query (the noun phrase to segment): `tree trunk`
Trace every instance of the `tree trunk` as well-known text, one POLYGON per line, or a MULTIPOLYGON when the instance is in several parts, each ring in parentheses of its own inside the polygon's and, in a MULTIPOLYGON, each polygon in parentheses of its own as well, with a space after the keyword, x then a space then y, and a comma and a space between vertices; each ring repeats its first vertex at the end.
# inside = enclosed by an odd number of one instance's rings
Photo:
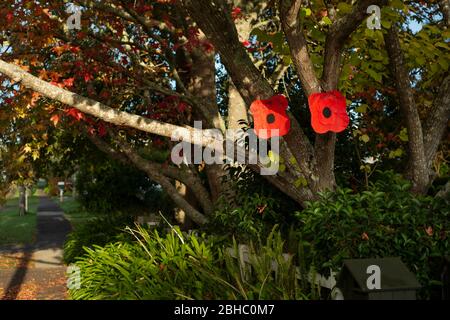
POLYGON ((425 150, 426 164, 429 171, 432 171, 432 164, 438 150, 441 141, 447 130, 448 124, 450 117, 450 75, 447 75, 443 82, 441 83, 440 88, 433 104, 432 108, 423 124, 424 146, 425 150))
MULTIPOLYGON (((190 74, 189 91, 195 96, 207 102, 205 105, 210 108, 203 110, 203 119, 205 124, 210 128, 218 129, 224 134, 226 129, 225 123, 219 111, 216 101, 215 67, 214 52, 206 52, 202 49, 194 49, 191 55, 192 61, 192 66, 190 74)), ((215 203, 228 185, 224 181, 223 177, 227 174, 222 165, 218 164, 205 165, 205 170, 211 195, 212 202, 215 203)), ((205 41, 206 37, 202 32, 199 37, 201 41, 205 41)))
POLYGON ((26 213, 26 209, 25 200, 26 202, 25 196, 26 198, 25 191, 25 186, 23 185, 19 185, 18 190, 19 188, 19 214, 20 216, 24 216, 26 213))
POLYGON ((228 95, 229 100, 228 109, 227 128, 232 129, 239 129, 245 127, 241 124, 241 120, 242 121, 248 124, 248 119, 247 110, 245 102, 240 95, 239 91, 236 88, 231 79, 230 80, 228 95))
MULTIPOLYGON (((175 218, 182 230, 187 230, 192 229, 193 224, 191 219, 186 215, 185 211, 181 208, 175 208, 175 218)), ((196 206, 196 200, 194 196, 190 190, 182 183, 178 181, 175 181, 175 187, 179 194, 183 196, 192 206, 196 206)))
POLYGON ((410 83, 410 78, 404 62, 403 56, 396 28, 396 26, 392 26, 385 38, 385 42, 391 65, 399 99, 400 108, 405 119, 408 132, 409 163, 408 167, 411 171, 407 173, 413 184, 413 192, 420 193, 425 193, 428 187, 429 177, 425 152, 423 131, 422 126, 410 83))

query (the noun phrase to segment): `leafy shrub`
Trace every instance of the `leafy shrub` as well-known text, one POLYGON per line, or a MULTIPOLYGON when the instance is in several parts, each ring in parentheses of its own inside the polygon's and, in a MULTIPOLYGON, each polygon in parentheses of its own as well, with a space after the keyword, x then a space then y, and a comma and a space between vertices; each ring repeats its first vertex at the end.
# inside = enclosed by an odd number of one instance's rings
POLYGON ((417 197, 409 192, 411 186, 399 176, 389 172, 381 173, 381 178, 366 191, 354 195, 349 189, 340 189, 333 193, 329 192, 322 194, 320 200, 309 204, 308 208, 297 214, 301 222, 301 237, 311 245, 310 262, 317 267, 320 272, 328 274, 330 268, 336 270, 340 268, 343 259, 350 258, 369 258, 393 256, 399 256, 402 260, 417 277, 423 288, 421 293, 423 297, 429 297, 432 289, 439 279, 439 261, 450 252, 450 237, 449 222, 450 216, 448 200, 426 196, 417 197))
POLYGON ((106 161, 99 163, 94 166, 87 164, 81 165, 77 174, 76 187, 78 191, 78 200, 85 209, 90 212, 103 213, 117 212, 118 211, 135 212, 150 211, 156 205, 158 210, 166 211, 171 209, 168 198, 164 192, 152 182, 148 178, 144 173, 131 166, 127 166, 113 161, 106 161))
POLYGON ((180 299, 189 297, 195 299, 216 297, 208 291, 213 290, 212 281, 196 272, 196 265, 213 264, 215 258, 211 243, 206 242, 204 237, 191 236, 186 239, 183 238, 179 229, 174 229, 163 238, 155 231, 150 234, 144 229, 139 227, 138 231, 129 231, 137 237, 137 242, 131 243, 118 242, 109 244, 104 247, 96 246, 91 249, 87 249, 87 254, 76 263, 82 272, 81 288, 70 292, 73 299, 180 299))
POLYGON ((78 258, 86 253, 84 247, 91 247, 94 245, 104 245, 110 242, 117 240, 117 236, 121 234, 126 226, 133 223, 133 218, 119 214, 107 215, 99 217, 96 217, 78 226, 73 232, 69 234, 64 246, 63 260, 66 264, 73 263, 78 258))
POLYGON ((252 242, 248 247, 247 255, 248 261, 245 260, 244 253, 239 254, 239 245, 234 240, 232 248, 226 248, 221 250, 221 255, 224 260, 224 271, 218 274, 211 272, 206 272, 212 279, 216 280, 218 285, 222 283, 227 284, 231 290, 229 295, 223 298, 259 300, 275 299, 276 300, 300 300, 318 297, 319 293, 315 288, 311 288, 305 277, 301 279, 297 278, 301 274, 306 274, 306 267, 302 258, 302 254, 285 253, 285 242, 282 238, 281 234, 275 226, 263 244, 260 240, 256 246, 252 242))
POLYGON ((227 234, 235 237, 241 240, 258 240, 260 236, 266 237, 278 219, 278 214, 275 209, 276 203, 274 199, 256 193, 251 196, 244 194, 237 195, 236 200, 239 205, 231 205, 223 198, 221 199, 222 203, 219 206, 220 210, 216 211, 213 216, 211 226, 211 230, 219 230, 227 234))
POLYGON ((286 229, 290 227, 296 220, 293 214, 299 205, 271 185, 262 177, 245 166, 232 166, 226 165, 225 167, 228 174, 224 176, 223 185, 226 187, 216 206, 217 210, 212 216, 210 226, 211 233, 217 235, 222 235, 229 239, 234 237, 240 241, 248 242, 249 240, 256 241, 267 238, 272 230, 274 225, 279 225, 282 233, 286 233, 286 229))
POLYGON ((110 243, 104 247, 96 246, 87 250, 87 254, 75 263, 81 270, 81 288, 71 289, 70 294, 73 299, 251 299, 255 298, 268 299, 301 298, 306 297, 294 278, 293 259, 283 260, 280 255, 283 245, 280 235, 273 234, 268 240, 267 244, 259 249, 252 249, 252 253, 256 253, 253 263, 255 267, 251 277, 245 280, 242 276, 239 259, 232 258, 228 250, 215 239, 193 234, 183 235, 177 227, 163 237, 155 230, 151 233, 139 226, 137 230, 128 230, 136 238, 136 242, 122 242, 110 243), (274 274, 271 269, 272 261, 276 258, 279 265, 278 273, 274 274))

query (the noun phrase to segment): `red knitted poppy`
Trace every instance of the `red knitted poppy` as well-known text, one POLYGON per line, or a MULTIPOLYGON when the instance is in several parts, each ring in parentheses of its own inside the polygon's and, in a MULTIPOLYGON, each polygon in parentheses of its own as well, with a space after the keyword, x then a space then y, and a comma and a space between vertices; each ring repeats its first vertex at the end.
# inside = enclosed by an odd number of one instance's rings
POLYGON ((349 118, 346 111, 346 98, 338 91, 330 91, 332 92, 318 93, 314 93, 308 97, 309 106, 311 114, 311 125, 315 132, 321 134, 331 131, 336 133, 341 132, 346 129, 349 124, 349 118))
POLYGON ((288 102, 286 98, 282 95, 276 95, 271 98, 266 100, 256 100, 251 104, 250 108, 254 121, 254 129, 256 134, 259 138, 266 139, 276 136, 284 136, 289 132, 290 126, 290 120, 286 113, 288 102))

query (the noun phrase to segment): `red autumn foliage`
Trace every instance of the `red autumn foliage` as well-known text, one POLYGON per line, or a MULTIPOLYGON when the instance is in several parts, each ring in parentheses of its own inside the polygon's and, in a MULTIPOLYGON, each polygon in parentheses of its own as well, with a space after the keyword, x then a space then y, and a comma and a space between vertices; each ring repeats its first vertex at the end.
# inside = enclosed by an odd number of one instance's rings
POLYGON ((175 96, 164 96, 160 101, 155 103, 151 105, 146 108, 146 114, 143 114, 144 117, 157 120, 171 121, 175 121, 183 117, 191 111, 191 107, 187 102, 181 101, 179 97, 175 96))
POLYGON ((239 19, 243 17, 242 13, 242 9, 238 7, 234 7, 232 10, 232 11, 231 15, 233 20, 235 20, 239 19))
POLYGON ((55 114, 49 119, 53 122, 54 126, 55 126, 59 123, 60 119, 59 115, 55 114))
POLYGON ((63 80, 63 84, 67 87, 72 87, 74 84, 74 79, 73 77, 71 78, 65 79, 63 80))
POLYGON ((104 123, 102 122, 101 121, 98 125, 98 130, 97 128, 98 134, 101 138, 102 137, 106 135, 107 133, 107 131, 104 123))
POLYGON ((89 81, 93 80, 93 76, 92 74, 88 72, 84 72, 83 77, 85 82, 89 82, 89 81))
POLYGON ((77 109, 75 108, 71 108, 67 110, 66 109, 66 114, 70 116, 76 120, 79 121, 83 119, 84 119, 84 114, 77 109))
MULTIPOLYGON (((213 47, 212 43, 205 39, 200 39, 200 30, 196 27, 189 27, 187 37, 188 41, 184 45, 186 49, 190 52, 194 49, 196 48, 200 48, 207 52, 208 53, 212 52, 214 49, 214 45, 213 47)), ((174 48, 178 48, 179 44, 174 47, 174 48)))
POLYGON ((10 12, 6 15, 6 19, 9 24, 13 22, 14 18, 14 16, 12 12, 10 12))

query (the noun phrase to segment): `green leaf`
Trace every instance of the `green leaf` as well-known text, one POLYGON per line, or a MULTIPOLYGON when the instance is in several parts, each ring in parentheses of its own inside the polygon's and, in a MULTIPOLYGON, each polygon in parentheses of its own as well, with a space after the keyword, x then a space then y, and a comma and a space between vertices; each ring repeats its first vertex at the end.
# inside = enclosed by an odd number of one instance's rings
POLYGON ((321 65, 323 62, 323 57, 322 55, 318 55, 314 53, 312 53, 311 56, 311 62, 312 60, 313 64, 317 64, 321 65))
POLYGON ((397 148, 399 149, 394 150, 389 153, 389 158, 392 159, 397 157, 401 157, 403 154, 403 150, 401 148, 397 148))
POLYGON ((305 187, 308 185, 307 180, 303 177, 301 177, 297 179, 294 183, 294 185, 296 188, 305 187))
POLYGON ((290 55, 285 55, 284 57, 283 55, 282 61, 283 59, 283 64, 286 66, 288 66, 292 64, 292 59, 290 55))
POLYGON ((369 53, 372 59, 376 61, 382 61, 383 59, 383 55, 379 50, 369 49, 369 53))
POLYGON ((404 7, 404 5, 402 1, 400 0, 392 0, 390 4, 390 6, 396 9, 403 9, 404 7))
POLYGON ((416 57, 416 63, 421 66, 425 64, 426 62, 425 58, 423 56, 420 56, 416 57))
POLYGON ((366 113, 368 108, 368 105, 367 104, 363 104, 359 106, 355 109, 356 112, 361 113, 366 113))
POLYGON ((408 141, 408 135, 407 128, 403 128, 400 132, 399 137, 401 141, 406 142, 408 141))
POLYGON ((337 8, 340 13, 345 14, 351 12, 352 8, 352 6, 351 5, 344 2, 340 2, 337 7, 337 8))
POLYGON ((368 143, 370 140, 369 136, 367 134, 363 134, 365 135, 362 135, 359 139, 365 143, 368 143))
POLYGON ((291 156, 289 160, 290 163, 295 165, 296 163, 297 165, 297 161, 295 157, 293 156, 291 156))
POLYGON ((422 53, 426 55, 426 57, 431 58, 429 59, 434 59, 434 58, 437 54, 438 53, 437 50, 430 45, 426 45, 428 46, 423 47, 421 51, 422 53))
POLYGON ((372 69, 367 69, 366 71, 368 75, 376 81, 379 82, 381 82, 382 78, 382 75, 379 73, 378 73, 372 69))
POLYGON ((275 51, 281 53, 283 50, 284 38, 282 33, 280 32, 279 32, 272 35, 271 36, 271 41, 273 45, 273 47, 275 51))
POLYGON ((346 64, 343 68, 341 74, 341 79, 345 80, 348 79, 349 76, 351 72, 351 68, 349 64, 346 64))
POLYGON ((312 29, 311 30, 311 36, 318 41, 324 41, 326 37, 325 33, 321 32, 317 27, 312 29))
POLYGON ((358 129, 357 129, 353 131, 353 136, 355 137, 360 134, 361 134, 361 131, 358 129))
POLYGON ((432 75, 438 72, 439 70, 439 65, 435 63, 431 64, 431 75, 432 75))
POLYGON ((281 52, 279 53, 284 56, 289 56, 289 57, 291 56, 291 52, 289 46, 285 43, 283 43, 281 52))
POLYGON ((417 33, 417 36, 427 41, 430 41, 430 39, 428 35, 423 28, 421 31, 417 33))
POLYGON ((449 49, 449 48, 448 44, 447 44, 443 42, 439 42, 435 44, 436 47, 440 47, 445 49, 449 49))
POLYGON ((375 34, 375 31, 372 29, 366 28, 364 32, 364 35, 368 38, 373 38, 375 34))
POLYGON ((271 150, 268 152, 268 156, 272 163, 279 163, 280 159, 279 155, 271 150))
POLYGON ((251 31, 251 35, 255 35, 257 37, 258 41, 264 42, 268 42, 272 40, 270 36, 264 31, 259 28, 256 28, 251 31))
POLYGON ((438 60, 439 65, 441 66, 444 71, 446 71, 449 67, 449 65, 445 57, 440 57, 438 60))
POLYGON ((305 17, 310 16, 312 12, 311 9, 307 8, 302 8, 300 13, 301 17, 305 17))
POLYGON ((327 25, 331 25, 332 23, 332 21, 326 16, 322 18, 322 22, 327 25))
POLYGON ((391 22, 386 20, 382 20, 381 23, 382 26, 386 29, 390 29, 392 24, 391 22))

